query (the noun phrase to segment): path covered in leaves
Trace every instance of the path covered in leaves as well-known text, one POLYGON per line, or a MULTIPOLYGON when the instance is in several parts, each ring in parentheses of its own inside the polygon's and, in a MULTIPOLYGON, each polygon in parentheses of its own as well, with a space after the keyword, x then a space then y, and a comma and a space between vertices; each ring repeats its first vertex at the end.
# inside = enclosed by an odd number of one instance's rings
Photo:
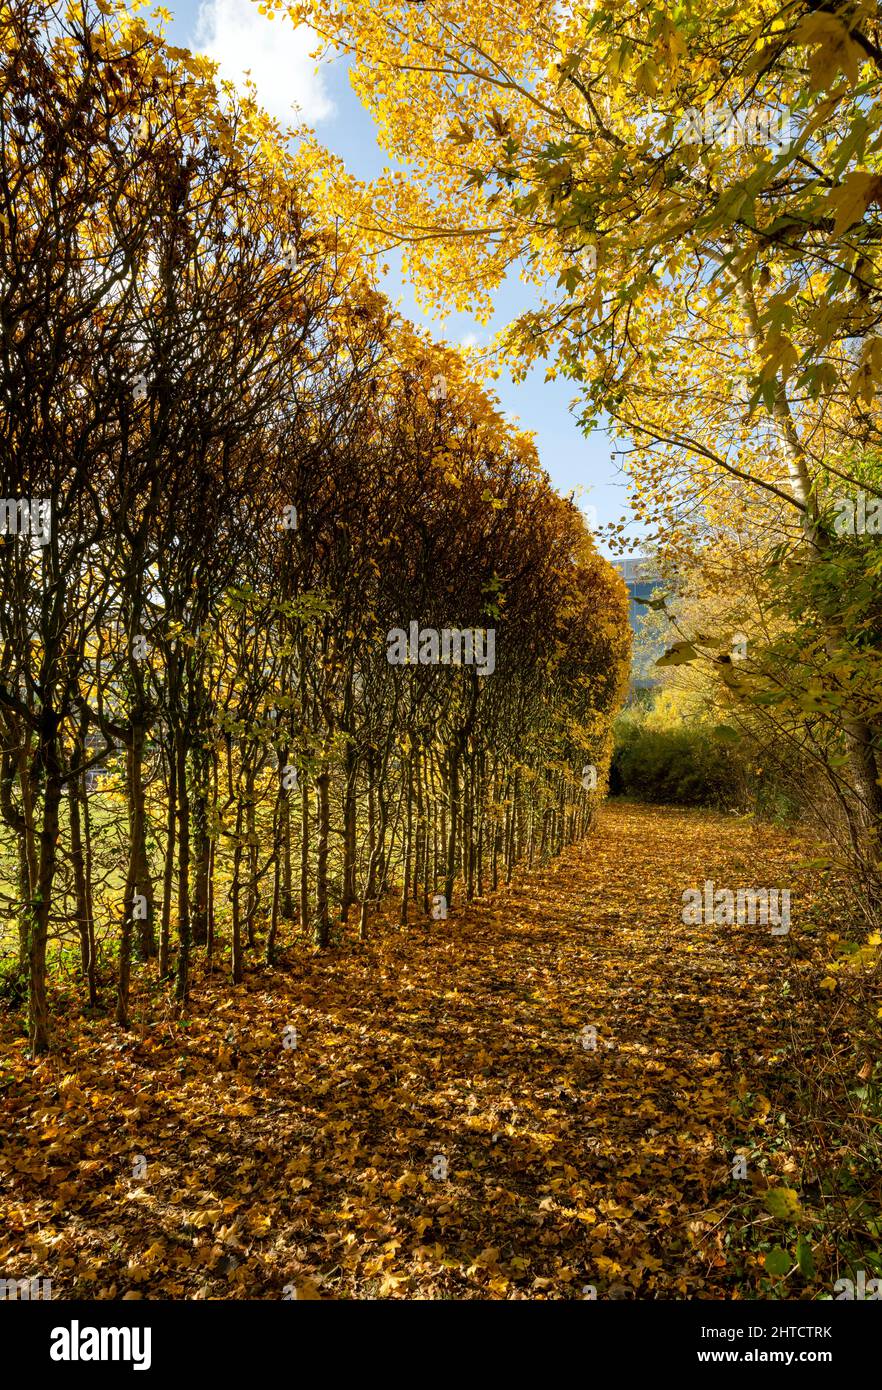
POLYGON ((54 1297, 490 1297, 618 1297, 730 1297, 760 1292, 761 1256, 733 1252, 726 1237, 751 1202, 752 1186, 731 1176, 735 1152, 760 1140, 784 1060, 787 1011, 781 1000, 799 920, 798 847, 789 837, 725 816, 607 805, 591 841, 549 868, 430 929, 380 930, 367 946, 348 941, 320 957, 301 947, 280 969, 255 969, 238 992, 218 980, 197 980, 188 1022, 174 1021, 160 986, 141 987, 141 1020, 129 1035, 103 1020, 69 1022, 75 1038, 60 1056, 32 1065, 17 1041, 0 1077, 7 1140, 0 1153, 0 1275, 52 1277, 54 1297), (793 886, 792 938, 772 936, 767 927, 684 926, 681 893, 709 879, 723 887, 793 886))

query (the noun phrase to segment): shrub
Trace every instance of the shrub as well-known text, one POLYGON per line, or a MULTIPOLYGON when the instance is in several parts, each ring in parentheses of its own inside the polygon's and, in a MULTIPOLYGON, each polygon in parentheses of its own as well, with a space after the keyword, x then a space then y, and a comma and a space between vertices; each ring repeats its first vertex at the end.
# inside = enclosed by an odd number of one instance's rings
POLYGON ((711 726, 697 723, 666 728, 652 727, 644 719, 626 714, 618 721, 610 778, 610 793, 653 802, 730 809, 744 809, 749 801, 747 769, 738 748, 722 743, 715 737, 711 726))

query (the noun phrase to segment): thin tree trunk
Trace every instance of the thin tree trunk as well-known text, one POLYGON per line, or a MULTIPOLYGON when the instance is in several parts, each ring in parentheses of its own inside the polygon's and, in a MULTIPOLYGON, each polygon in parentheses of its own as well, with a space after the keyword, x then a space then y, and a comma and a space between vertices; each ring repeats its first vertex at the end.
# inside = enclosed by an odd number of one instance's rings
POLYGON ((327 764, 323 761, 320 773, 316 779, 318 802, 317 874, 316 883, 316 916, 314 932, 315 945, 321 948, 327 947, 330 939, 330 922, 328 888, 328 860, 330 812, 329 799, 330 774, 327 764))
POLYGON ((399 915, 399 924, 405 928, 408 923, 408 911, 412 854, 413 830, 412 765, 412 752, 406 758, 403 774, 405 782, 406 810, 404 829, 402 886, 399 915))
POLYGON ((449 815, 448 837, 446 852, 446 871, 444 893, 448 909, 452 906, 456 864, 459 788, 459 750, 456 740, 450 747, 449 756, 448 781, 449 815))
POLYGON ((57 715, 49 708, 43 708, 40 732, 42 763, 45 774, 42 823, 39 838, 39 854, 37 875, 29 912, 29 1030, 32 1051, 35 1055, 48 1050, 50 1045, 50 1029, 46 982, 46 962, 49 922, 57 860, 57 847, 59 836, 59 810, 62 794, 62 786, 58 744, 57 715))
POLYGON ((301 930, 307 930, 310 918, 309 891, 310 816, 310 802, 309 785, 305 769, 301 782, 301 834, 300 857, 300 912, 301 930))
POLYGON ((197 741, 191 752, 191 763, 193 774, 193 804, 192 809, 194 878, 192 916, 192 941, 195 946, 206 946, 208 938, 208 891, 210 860, 210 841, 208 829, 210 788, 208 751, 202 746, 202 735, 197 733, 197 741))
POLYGON ((171 909, 175 862, 177 803, 177 765, 173 745, 169 745, 167 750, 169 767, 168 775, 165 858, 163 874, 163 892, 160 937, 159 972, 162 979, 170 974, 170 931, 171 909))
POLYGON ((143 780, 143 764, 145 740, 145 728, 143 722, 135 721, 132 726, 130 747, 127 752, 129 795, 130 841, 133 890, 143 899, 138 916, 138 949, 141 960, 153 958, 157 953, 155 934, 155 898, 147 848, 147 827, 145 790, 143 780))
MULTIPOLYGON (((68 787, 68 798, 71 844, 71 856, 74 878, 77 923, 79 935, 82 973, 88 984, 89 1006, 94 1009, 97 1004, 97 984, 95 968, 95 949, 94 924, 89 877, 87 873, 86 854, 83 838, 80 803, 83 775, 79 774, 69 780, 68 787)), ((74 765, 82 761, 82 748, 76 748, 73 755, 74 765)))
POLYGON ((249 947, 255 948, 255 923, 260 904, 258 873, 258 847, 255 820, 255 769, 250 765, 246 778, 246 825, 249 875, 246 920, 246 931, 249 947))
POLYGON ((344 761, 345 774, 343 858, 342 880, 341 922, 347 922, 350 907, 356 902, 355 873, 356 863, 357 828, 356 821, 357 816, 356 785, 357 764, 355 746, 348 737, 345 750, 344 761))
POLYGON ((240 882, 241 872, 243 811, 241 799, 237 803, 233 857, 231 892, 232 914, 232 981, 237 985, 243 981, 244 973, 241 927, 240 900, 240 882))
POLYGON ((175 736, 177 767, 178 813, 178 925, 179 947, 176 996, 181 1005, 187 1001, 189 990, 189 963, 191 943, 189 908, 190 844, 190 809, 187 782, 187 751, 184 733, 178 729, 175 736))
POLYGON ((287 806, 286 792, 280 787, 275 807, 274 830, 273 880, 270 924, 267 936, 265 957, 267 965, 273 965, 275 961, 277 935, 280 912, 281 886, 281 838, 283 809, 287 806))

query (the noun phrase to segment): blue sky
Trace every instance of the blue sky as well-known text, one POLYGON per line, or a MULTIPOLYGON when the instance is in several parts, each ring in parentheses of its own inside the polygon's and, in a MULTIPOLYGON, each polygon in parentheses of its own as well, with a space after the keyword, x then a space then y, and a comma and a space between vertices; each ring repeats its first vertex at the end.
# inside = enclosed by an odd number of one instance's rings
MULTIPOLYGON (((317 74, 309 52, 312 42, 310 34, 296 31, 287 19, 269 21, 261 16, 253 0, 166 0, 165 8, 174 15, 166 30, 170 42, 212 54, 220 63, 223 75, 237 82, 248 68, 264 106, 283 122, 307 121, 325 146, 341 157, 356 177, 371 178, 383 168, 386 158, 376 141, 372 121, 351 89, 344 60, 324 62, 317 74)), ((579 505, 592 508, 600 526, 630 515, 624 481, 611 456, 610 443, 601 431, 585 438, 568 408, 576 392, 572 382, 546 382, 541 368, 517 385, 504 375, 493 385, 507 414, 535 433, 541 459, 556 488, 565 494, 576 488, 579 505)), ((428 325, 435 336, 456 344, 467 340, 485 344, 492 332, 530 303, 528 290, 516 282, 507 284, 497 296, 495 317, 491 325, 480 325, 466 314, 452 314, 441 324, 425 317, 394 257, 387 257, 391 272, 383 288, 411 320, 428 325)), ((632 524, 629 530, 636 537, 640 530, 632 524)))

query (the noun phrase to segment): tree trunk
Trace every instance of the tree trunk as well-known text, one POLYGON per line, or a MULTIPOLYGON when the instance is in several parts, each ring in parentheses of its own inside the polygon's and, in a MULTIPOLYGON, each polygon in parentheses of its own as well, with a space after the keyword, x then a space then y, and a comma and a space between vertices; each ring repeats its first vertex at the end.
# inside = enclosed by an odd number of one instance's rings
POLYGON ((147 848, 147 826, 143 777, 143 763, 145 740, 145 728, 143 722, 137 721, 132 724, 130 746, 127 752, 131 876, 134 890, 143 900, 142 909, 136 919, 138 923, 138 944, 140 959, 145 960, 156 956, 154 889, 147 848))
POLYGON ((193 799, 192 811, 194 879, 192 914, 192 941, 195 946, 204 946, 208 942, 208 888, 210 863, 209 812, 210 788, 208 751, 203 745, 201 734, 197 734, 197 741, 191 752, 193 799))
POLYGON ((310 816, 310 798, 307 774, 304 769, 301 785, 301 834, 300 857, 300 913, 301 929, 305 931, 310 919, 309 892, 310 816))
POLYGON ((189 965, 191 942, 189 910, 190 844, 190 809, 187 782, 187 749, 184 731, 178 730, 175 734, 175 743, 177 766, 178 818, 178 923, 179 949, 176 995, 178 1002, 184 1004, 188 998, 189 988, 189 965))
MULTIPOLYGON (((82 973, 88 984, 90 1008, 95 1008, 97 1004, 97 986, 95 966, 95 942, 90 877, 87 871, 86 854, 83 839, 80 802, 84 780, 82 773, 70 779, 68 786, 68 798, 71 844, 71 860, 74 878, 77 926, 79 934, 82 973)), ((74 766, 82 761, 82 748, 75 748, 73 756, 74 766)))
POLYGON ((456 865, 459 789, 459 748, 458 743, 455 739, 449 750, 448 780, 449 825, 446 852, 445 877, 444 894, 448 908, 452 907, 456 865))
POLYGON ((258 876, 258 845, 255 821, 255 795, 254 788, 256 772, 252 764, 246 774, 246 830, 248 867, 249 871, 246 917, 246 931, 249 948, 255 948, 255 923, 260 904, 260 898, 258 876))
MULTIPOLYGON (((291 810, 288 790, 282 787, 281 798, 279 805, 281 861, 280 911, 282 918, 287 921, 294 920, 295 912, 292 885, 291 820, 291 810)), ((281 779, 283 767, 288 766, 288 750, 287 747, 278 751, 277 759, 281 779)))
POLYGON ((281 886, 281 839, 284 808, 287 806, 287 794, 280 784, 275 810, 274 826, 273 882, 272 891, 271 917, 267 937, 265 955, 266 963, 271 966, 275 961, 277 933, 280 914, 281 886))
POLYGON ((167 751, 169 768, 168 773, 165 856, 163 875, 163 888, 162 911, 160 926, 159 972, 162 979, 170 974, 170 923, 175 861, 177 804, 177 765, 173 745, 169 745, 167 751))
POLYGON ((242 850, 243 809, 241 798, 237 804, 233 857, 231 892, 232 916, 232 981, 237 985, 242 982, 244 975, 241 926, 240 897, 240 885, 242 850))
POLYGON ((347 922, 350 907, 355 903, 357 898, 355 882, 357 835, 357 803, 356 799, 357 769, 356 752, 350 736, 346 742, 345 755, 344 826, 342 884, 341 921, 347 922))
POLYGON ((62 794, 61 770, 58 750, 57 716, 50 708, 44 707, 41 721, 39 757, 45 774, 42 822, 39 838, 39 854, 35 890, 30 901, 28 949, 29 969, 29 1029, 32 1052, 36 1054, 49 1050, 50 1032, 46 980, 46 961, 49 922, 57 858, 57 845, 59 837, 59 810, 62 794))
POLYGON ((408 911, 413 842, 412 754, 411 752, 407 757, 402 771, 405 785, 406 809, 404 829, 402 883, 399 914, 399 925, 406 928, 408 922, 408 911))
POLYGON ((330 772, 325 761, 316 780, 318 799, 317 875, 316 884, 316 915, 314 933, 316 947, 323 948, 328 947, 330 936, 330 923, 328 889, 328 858, 330 813, 329 800, 330 772))

